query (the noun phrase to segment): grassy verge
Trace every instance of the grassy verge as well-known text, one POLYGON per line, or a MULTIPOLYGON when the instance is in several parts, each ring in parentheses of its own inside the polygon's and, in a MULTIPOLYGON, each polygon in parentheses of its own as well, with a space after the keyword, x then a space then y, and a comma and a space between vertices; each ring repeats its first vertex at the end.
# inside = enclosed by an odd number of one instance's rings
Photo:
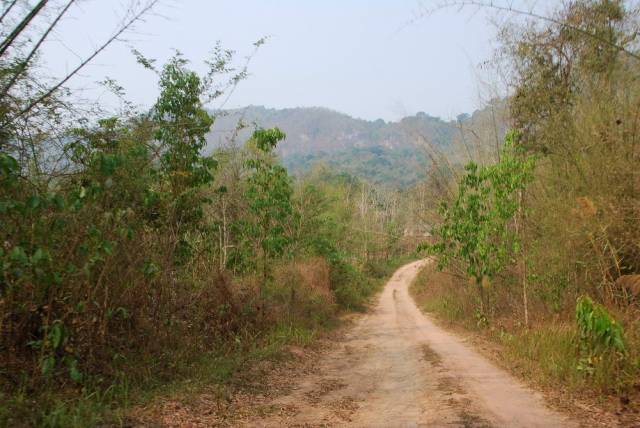
POLYGON ((578 397, 604 409, 614 411, 624 421, 640 417, 640 346, 637 325, 626 323, 628 354, 623 364, 615 364, 611 361, 603 360, 596 363, 593 373, 588 374, 580 369, 580 356, 577 349, 578 337, 572 314, 563 317, 543 317, 538 313, 529 329, 521 324, 517 312, 491 318, 487 327, 479 323, 475 316, 476 299, 473 288, 468 286, 460 279, 447 273, 437 272, 433 266, 427 266, 418 276, 411 287, 411 293, 421 310, 430 313, 447 326, 464 333, 471 333, 474 339, 486 344, 481 348, 490 349, 490 354, 499 364, 518 376, 545 389, 562 399, 571 400, 578 397))

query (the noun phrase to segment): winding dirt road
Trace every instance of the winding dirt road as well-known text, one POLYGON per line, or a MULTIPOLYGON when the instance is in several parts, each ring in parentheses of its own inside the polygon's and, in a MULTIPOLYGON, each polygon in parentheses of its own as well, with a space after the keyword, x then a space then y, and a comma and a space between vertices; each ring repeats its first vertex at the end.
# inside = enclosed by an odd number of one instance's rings
POLYGON ((400 268, 388 282, 375 309, 361 318, 348 334, 344 342, 319 362, 318 370, 299 379, 289 394, 276 398, 271 405, 289 411, 268 415, 263 419, 251 421, 248 425, 269 427, 284 426, 433 427, 448 426, 479 427, 558 427, 575 426, 571 420, 547 408, 541 395, 525 387, 504 371, 496 367, 472 349, 459 338, 437 326, 418 309, 408 293, 410 283, 426 261, 418 261, 400 268))

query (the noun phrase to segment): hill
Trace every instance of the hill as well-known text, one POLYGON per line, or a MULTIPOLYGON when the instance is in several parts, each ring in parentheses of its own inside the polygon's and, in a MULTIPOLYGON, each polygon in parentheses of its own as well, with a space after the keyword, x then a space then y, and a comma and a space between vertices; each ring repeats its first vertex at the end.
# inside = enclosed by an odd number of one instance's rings
POLYGON ((293 175, 305 172, 315 164, 321 162, 374 183, 405 187, 413 184, 425 176, 428 149, 450 152, 460 133, 460 123, 465 127, 487 115, 485 111, 478 111, 471 115, 462 114, 458 117, 459 121, 446 121, 421 112, 413 116, 406 117, 396 122, 387 122, 381 119, 370 121, 355 118, 326 108, 314 107, 275 109, 258 106, 249 106, 242 109, 228 110, 219 115, 212 130, 208 135, 209 149, 227 144, 236 136, 235 141, 244 141, 255 127, 280 127, 288 136, 278 147, 278 154, 293 175), (247 126, 236 134, 235 129, 239 121, 247 126))

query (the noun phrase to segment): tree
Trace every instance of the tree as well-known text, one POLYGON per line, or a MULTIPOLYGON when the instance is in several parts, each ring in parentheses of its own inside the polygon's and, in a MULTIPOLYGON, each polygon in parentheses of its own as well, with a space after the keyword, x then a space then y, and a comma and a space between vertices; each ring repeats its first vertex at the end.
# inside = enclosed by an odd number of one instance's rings
POLYGON ((291 241, 291 236, 286 233, 286 225, 291 219, 294 214, 292 200, 292 187, 286 169, 274 161, 273 152, 278 142, 285 138, 285 134, 277 128, 271 129, 259 129, 254 132, 251 142, 255 144, 256 152, 254 157, 247 159, 246 164, 250 171, 248 179, 248 185, 245 195, 253 221, 248 223, 245 231, 254 241, 261 254, 262 267, 262 285, 265 286, 269 276, 269 260, 283 255, 291 241))
POLYGON ((201 98, 206 89, 196 73, 185 68, 188 62, 178 53, 164 67, 160 75, 160 83, 161 93, 155 105, 153 116, 158 126, 155 137, 160 143, 163 153, 161 159, 162 169, 170 184, 171 190, 176 197, 188 189, 200 186, 211 181, 213 177, 211 171, 215 164, 214 159, 200 155, 206 143, 206 135, 213 124, 213 118, 202 106, 201 98))
MULTIPOLYGON (((517 135, 512 132, 506 136, 500 159, 496 164, 482 167, 471 161, 465 167, 465 173, 459 184, 458 193, 451 206, 443 202, 439 211, 443 218, 441 224, 435 228, 434 233, 440 240, 434 245, 424 244, 420 246, 439 256, 438 265, 440 269, 444 268, 451 259, 460 259, 466 264, 467 274, 473 278, 480 296, 480 316, 485 318, 485 283, 502 271, 520 250, 520 242, 517 229, 513 227, 516 215, 521 211, 522 193, 532 177, 533 159, 522 154, 517 142, 517 135)), ((526 288, 523 295, 526 308, 526 288)))

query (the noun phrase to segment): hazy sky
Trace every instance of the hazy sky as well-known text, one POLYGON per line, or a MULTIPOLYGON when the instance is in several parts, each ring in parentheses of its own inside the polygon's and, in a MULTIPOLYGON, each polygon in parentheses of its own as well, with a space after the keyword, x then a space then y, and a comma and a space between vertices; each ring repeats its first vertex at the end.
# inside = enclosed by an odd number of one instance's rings
MULTIPOLYGON (((166 0, 155 13, 137 26, 135 33, 129 33, 125 42, 111 46, 74 84, 88 87, 107 76, 116 79, 126 88, 129 98, 142 105, 151 105, 157 94, 156 77, 136 63, 130 51, 132 45, 147 56, 163 61, 176 49, 181 50, 197 69, 218 39, 224 47, 236 50, 240 59, 252 51, 252 43, 263 36, 272 36, 250 64, 251 77, 240 85, 226 107, 235 107, 253 104, 274 107, 323 106, 366 119, 395 119, 421 111, 437 116, 450 117, 479 108, 478 75, 482 76, 481 63, 491 58, 496 30, 487 22, 485 12, 448 10, 411 22, 421 5, 415 0, 166 0)), ((46 59, 52 70, 59 71, 77 64, 76 56, 88 52, 113 30, 127 0, 83 0, 60 26, 55 40, 48 44, 46 59)))

